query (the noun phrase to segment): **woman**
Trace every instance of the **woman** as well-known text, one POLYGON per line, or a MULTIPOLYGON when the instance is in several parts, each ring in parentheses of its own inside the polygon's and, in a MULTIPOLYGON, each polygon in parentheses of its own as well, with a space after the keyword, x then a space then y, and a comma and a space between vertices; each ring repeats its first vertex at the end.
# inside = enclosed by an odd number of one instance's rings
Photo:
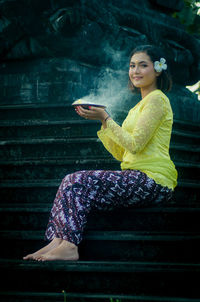
POLYGON ((177 172, 174 165, 169 156, 169 148, 173 119, 173 115, 170 103, 164 92, 169 90, 171 86, 171 80, 166 62, 163 55, 157 47, 147 45, 136 48, 131 55, 129 73, 130 88, 140 90, 142 99, 135 107, 130 110, 128 115, 121 127, 112 119, 104 109, 92 106, 89 111, 80 106, 76 110, 81 117, 93 120, 99 120, 103 123, 101 129, 97 134, 107 150, 121 163, 121 171, 80 171, 66 176, 62 181, 55 198, 46 232, 46 238, 51 241, 48 245, 33 254, 27 255, 24 259, 32 259, 40 261, 57 260, 79 260, 78 245, 82 239, 83 231, 87 221, 87 216, 92 208, 105 209, 120 206, 144 206, 155 205, 170 200, 173 191, 177 184, 177 172))

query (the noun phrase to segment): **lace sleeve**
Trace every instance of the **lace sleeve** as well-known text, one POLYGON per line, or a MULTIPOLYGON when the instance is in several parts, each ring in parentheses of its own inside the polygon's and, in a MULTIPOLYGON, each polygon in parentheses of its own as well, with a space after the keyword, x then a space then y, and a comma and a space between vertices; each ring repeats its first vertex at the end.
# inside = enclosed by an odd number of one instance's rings
POLYGON ((121 127, 115 122, 112 120, 108 120, 106 124, 107 124, 107 128, 111 130, 113 134, 112 139, 126 150, 134 154, 142 151, 146 145, 152 137, 156 130, 159 126, 166 112, 165 104, 163 99, 154 96, 153 98, 149 99, 147 103, 142 110, 138 118, 134 127, 131 133, 121 127))
POLYGON ((113 134, 111 129, 107 128, 105 129, 102 127, 100 131, 97 132, 97 134, 99 138, 102 142, 105 148, 112 154, 114 158, 120 161, 122 161, 124 152, 125 151, 123 146, 121 146, 113 140, 113 134))

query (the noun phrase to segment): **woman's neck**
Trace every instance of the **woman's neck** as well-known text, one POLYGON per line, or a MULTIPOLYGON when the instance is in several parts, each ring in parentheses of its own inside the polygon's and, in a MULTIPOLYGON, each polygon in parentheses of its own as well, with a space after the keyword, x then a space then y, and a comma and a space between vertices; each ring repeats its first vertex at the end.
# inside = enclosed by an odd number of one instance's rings
POLYGON ((157 89, 157 87, 155 86, 151 87, 145 88, 141 88, 141 93, 142 99, 145 97, 151 92, 157 89))

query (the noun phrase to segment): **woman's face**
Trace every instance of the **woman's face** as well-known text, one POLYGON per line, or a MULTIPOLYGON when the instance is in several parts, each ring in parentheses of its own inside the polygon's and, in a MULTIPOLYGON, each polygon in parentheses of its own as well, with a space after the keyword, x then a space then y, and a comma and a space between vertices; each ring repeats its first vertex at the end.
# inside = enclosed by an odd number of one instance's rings
POLYGON ((157 86, 156 84, 157 80, 157 76, 160 74, 155 71, 153 62, 152 62, 150 58, 147 54, 143 52, 138 52, 140 53, 135 53, 132 57, 130 61, 129 73, 129 77, 132 83, 136 88, 147 89, 151 88, 156 90, 157 86))

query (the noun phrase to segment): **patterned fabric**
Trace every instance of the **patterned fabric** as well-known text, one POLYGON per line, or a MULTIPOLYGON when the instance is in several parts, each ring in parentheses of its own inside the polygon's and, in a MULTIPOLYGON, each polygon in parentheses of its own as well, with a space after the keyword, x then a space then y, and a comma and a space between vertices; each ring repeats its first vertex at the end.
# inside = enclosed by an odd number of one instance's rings
POLYGON ((147 176, 145 173, 135 170, 111 171, 98 170, 94 171, 80 171, 66 176, 62 181, 56 195, 50 215, 49 221, 45 235, 47 240, 51 240, 56 237, 63 239, 78 245, 82 239, 84 228, 87 222, 87 217, 91 209, 108 210, 118 207, 124 207, 133 206, 138 207, 145 206, 149 206, 170 200, 172 196, 172 190, 167 187, 163 187, 147 176))

